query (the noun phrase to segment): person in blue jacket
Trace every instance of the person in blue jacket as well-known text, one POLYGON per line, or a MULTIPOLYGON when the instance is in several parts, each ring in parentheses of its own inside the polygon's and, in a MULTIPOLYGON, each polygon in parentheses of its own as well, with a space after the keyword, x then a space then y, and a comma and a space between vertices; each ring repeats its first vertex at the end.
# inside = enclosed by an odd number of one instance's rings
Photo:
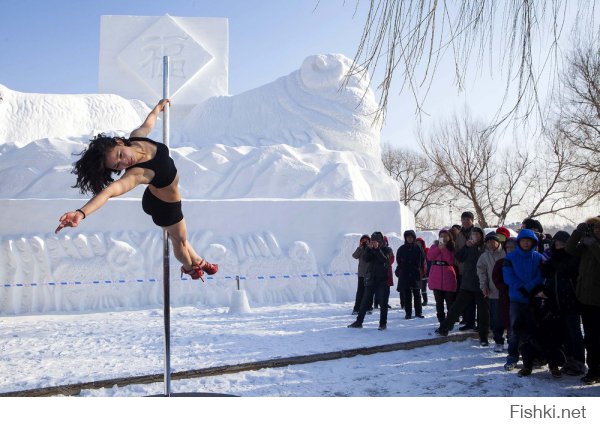
POLYGON ((536 286, 544 282, 541 272, 541 264, 543 260, 543 255, 537 251, 538 239, 534 231, 522 228, 517 237, 517 248, 506 256, 504 260, 503 271, 504 280, 508 287, 510 303, 509 316, 508 355, 504 366, 507 371, 515 368, 520 356, 519 345, 530 337, 532 322, 529 304, 530 292, 536 286))

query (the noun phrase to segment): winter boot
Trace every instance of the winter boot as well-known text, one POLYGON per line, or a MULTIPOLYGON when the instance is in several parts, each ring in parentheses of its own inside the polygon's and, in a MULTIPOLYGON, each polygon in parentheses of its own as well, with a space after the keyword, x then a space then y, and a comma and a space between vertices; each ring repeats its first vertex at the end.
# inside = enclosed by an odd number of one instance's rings
POLYGON ((531 375, 532 371, 532 369, 527 367, 524 367, 518 371, 518 376, 521 377, 527 376, 531 375))
POLYGON ((436 334, 440 336, 448 336, 448 331, 439 327, 434 331, 435 333, 436 334))
POLYGON ((562 374, 558 366, 554 365, 549 365, 549 369, 551 373, 551 375, 555 378, 561 378, 562 376, 562 374))

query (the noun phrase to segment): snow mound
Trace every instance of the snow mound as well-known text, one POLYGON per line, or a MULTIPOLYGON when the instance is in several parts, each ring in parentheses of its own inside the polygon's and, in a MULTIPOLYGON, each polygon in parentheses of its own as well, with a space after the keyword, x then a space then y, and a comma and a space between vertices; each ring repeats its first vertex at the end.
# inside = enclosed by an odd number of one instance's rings
POLYGON ((130 101, 115 95, 80 95, 38 94, 17 92, 0 85, 0 144, 10 142, 21 146, 33 141, 50 137, 62 138, 71 136, 86 135, 112 130, 125 130, 130 131, 139 125, 141 120, 149 111, 148 107, 139 101, 130 101))

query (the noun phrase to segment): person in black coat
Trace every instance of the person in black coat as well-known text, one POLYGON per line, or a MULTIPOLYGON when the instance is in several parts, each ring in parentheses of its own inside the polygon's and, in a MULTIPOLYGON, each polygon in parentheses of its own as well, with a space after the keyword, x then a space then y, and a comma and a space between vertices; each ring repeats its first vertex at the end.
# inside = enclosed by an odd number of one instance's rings
POLYGON ((536 285, 529 293, 529 306, 531 313, 532 322, 527 326, 530 333, 528 338, 520 345, 519 350, 523 359, 523 367, 518 373, 518 377, 529 376, 532 372, 535 361, 541 361, 548 364, 549 369, 553 377, 557 378, 561 377, 561 372, 558 367, 565 363, 565 357, 561 343, 561 337, 558 332, 560 329, 560 316, 553 289, 544 285, 536 285))
POLYGON ((425 254, 419 245, 416 244, 416 233, 412 230, 408 230, 403 233, 405 242, 397 251, 396 258, 397 266, 395 270, 395 274, 398 279, 398 285, 397 289, 404 297, 405 319, 412 319, 412 312, 413 300, 414 298, 415 317, 423 318, 420 285, 422 278, 422 267, 425 261, 425 254))
POLYGON ((544 253, 547 260, 541 264, 541 271, 547 287, 551 288, 559 316, 559 331, 567 360, 561 372, 571 375, 585 375, 585 350, 581 325, 581 317, 576 294, 576 287, 579 270, 579 258, 565 251, 565 247, 570 235, 567 231, 559 231, 553 237, 551 248, 544 253))
MULTIPOLYGON (((439 328, 434 331, 439 335, 447 336, 449 331, 454 328, 454 323, 458 320, 459 316, 470 303, 474 301, 478 310, 480 345, 485 346, 489 345, 488 337, 490 320, 488 303, 480 287, 479 278, 477 274, 477 263, 484 250, 484 241, 483 230, 478 227, 473 227, 470 238, 465 245, 456 253, 455 258, 459 261, 464 263, 464 270, 459 290, 455 301, 449 311, 447 316, 440 324, 439 328)), ((458 328, 465 331, 465 328, 458 328)))
POLYGON ((357 320, 348 326, 350 328, 362 328, 362 324, 365 316, 373 300, 374 294, 380 305, 380 309, 379 330, 386 330, 389 295, 389 287, 388 283, 389 267, 393 253, 389 246, 385 246, 384 241, 384 237, 381 232, 377 231, 371 235, 370 242, 363 254, 362 258, 368 265, 365 280, 365 290, 358 315, 357 320))

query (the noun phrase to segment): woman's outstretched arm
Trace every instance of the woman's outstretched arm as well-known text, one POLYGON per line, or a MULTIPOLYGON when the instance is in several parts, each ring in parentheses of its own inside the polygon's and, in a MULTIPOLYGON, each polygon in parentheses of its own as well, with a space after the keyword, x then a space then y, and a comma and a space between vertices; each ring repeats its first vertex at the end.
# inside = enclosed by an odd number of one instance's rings
POLYGON ((148 180, 144 175, 143 170, 138 168, 127 171, 125 175, 118 180, 113 182, 87 202, 86 204, 76 211, 67 212, 61 216, 59 220, 60 224, 55 231, 56 234, 65 227, 77 227, 82 220, 103 206, 110 198, 117 197, 130 191, 140 184, 147 184, 148 180))
POLYGON ((147 117, 140 127, 131 132, 130 137, 146 137, 150 134, 153 129, 155 125, 159 115, 167 104, 170 105, 170 99, 161 99, 158 103, 152 110, 147 117))

